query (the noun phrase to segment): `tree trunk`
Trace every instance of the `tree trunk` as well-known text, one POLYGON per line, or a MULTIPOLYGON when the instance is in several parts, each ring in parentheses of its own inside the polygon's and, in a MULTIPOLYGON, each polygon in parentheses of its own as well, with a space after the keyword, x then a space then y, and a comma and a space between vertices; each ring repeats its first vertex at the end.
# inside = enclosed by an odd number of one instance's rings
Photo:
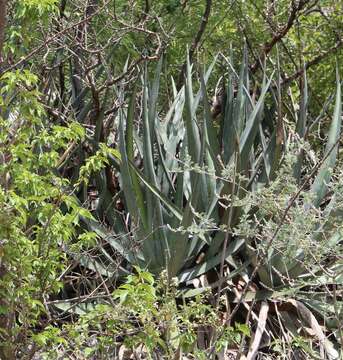
POLYGON ((0 65, 2 61, 2 51, 4 40, 5 35, 6 17, 7 0, 0 0, 0 65))

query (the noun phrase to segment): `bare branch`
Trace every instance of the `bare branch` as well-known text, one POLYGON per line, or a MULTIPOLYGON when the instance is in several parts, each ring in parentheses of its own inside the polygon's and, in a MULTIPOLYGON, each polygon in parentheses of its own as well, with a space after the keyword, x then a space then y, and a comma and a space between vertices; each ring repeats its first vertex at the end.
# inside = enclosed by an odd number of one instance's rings
POLYGON ((318 64, 325 58, 335 53, 342 47, 343 43, 343 39, 340 39, 335 45, 330 48, 313 59, 305 63, 304 68, 300 69, 288 77, 284 78, 281 83, 281 85, 286 85, 293 81, 299 77, 304 73, 304 70, 307 70, 312 67, 318 64))
POLYGON ((279 31, 275 33, 272 39, 264 44, 259 58, 251 67, 252 73, 255 73, 260 67, 264 60, 271 51, 275 45, 277 43, 285 37, 294 24, 295 21, 299 15, 300 11, 304 9, 304 8, 311 0, 300 0, 297 4, 295 0, 294 0, 292 2, 291 11, 287 22, 279 31))
MULTIPOLYGON (((24 64, 27 60, 31 58, 35 55, 49 44, 59 39, 59 37, 65 34, 69 31, 79 27, 81 25, 86 23, 91 20, 91 19, 102 11, 109 4, 110 0, 107 0, 104 4, 95 11, 89 16, 87 16, 83 19, 65 28, 60 31, 49 37, 40 45, 34 49, 23 58, 21 59, 16 63, 7 68, 6 71, 11 71, 15 69, 24 64)), ((0 1, 4 1, 5 0, 0 0, 0 1)))

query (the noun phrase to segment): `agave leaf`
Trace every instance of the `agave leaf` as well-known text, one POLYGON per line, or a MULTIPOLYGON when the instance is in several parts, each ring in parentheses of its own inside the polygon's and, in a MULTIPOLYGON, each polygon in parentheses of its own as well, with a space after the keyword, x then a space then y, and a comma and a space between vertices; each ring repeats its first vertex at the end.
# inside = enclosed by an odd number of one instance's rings
MULTIPOLYGON (((133 139, 131 122, 134 117, 130 111, 128 121, 129 129, 130 133, 126 133, 130 142, 126 145, 125 140, 123 117, 120 123, 120 147, 122 158, 122 170, 121 174, 122 184, 125 196, 125 200, 131 216, 134 221, 132 227, 138 229, 136 233, 141 242, 144 238, 143 245, 143 255, 150 254, 150 258, 144 257, 149 262, 146 264, 152 272, 161 266, 160 259, 157 259, 155 255, 158 251, 162 253, 159 241, 154 241, 156 234, 154 224, 155 200, 149 191, 145 193, 145 202, 142 203, 142 197, 135 198, 135 191, 140 195, 140 190, 136 180, 137 173, 130 167, 131 163, 127 157, 127 146, 132 157, 133 155, 132 143, 133 139), (137 203, 138 199, 141 203, 137 203), (141 221, 143 226, 140 225, 141 221)), ((149 182, 156 184, 154 168, 154 163, 152 150, 151 131, 149 122, 148 99, 148 91, 147 68, 142 79, 143 87, 143 146, 144 170, 149 182)))
POLYGON ((180 289, 179 293, 178 295, 182 296, 184 298, 193 297, 211 289, 211 290, 216 288, 223 283, 227 281, 232 279, 238 275, 248 267, 251 261, 247 261, 243 263, 243 264, 233 271, 232 271, 227 275, 221 279, 215 282, 210 284, 209 286, 192 289, 187 288, 185 289, 180 289))
POLYGON ((121 111, 119 114, 119 145, 121 156, 121 166, 120 168, 121 172, 121 176, 122 188, 125 195, 125 200, 127 208, 132 218, 135 225, 139 224, 141 220, 143 228, 146 230, 144 231, 149 231, 147 218, 142 214, 138 213, 140 208, 137 203, 137 199, 135 195, 135 190, 133 184, 133 180, 130 172, 129 161, 127 154, 125 141, 124 124, 124 116, 121 111))
POLYGON ((104 95, 104 99, 100 110, 96 117, 95 122, 96 126, 95 128, 94 141, 98 143, 99 142, 104 140, 102 138, 101 140, 103 129, 103 123, 105 114, 104 113, 105 104, 106 104, 109 93, 109 89, 106 89, 106 91, 104 95))
MULTIPOLYGON (((205 161, 209 159, 209 163, 206 163, 208 166, 213 168, 213 164, 209 155, 208 157, 208 152, 206 149, 206 143, 208 140, 207 127, 206 122, 208 121, 207 117, 208 115, 206 112, 206 104, 208 108, 208 103, 204 104, 205 110, 204 115, 204 119, 201 128, 202 137, 200 153, 199 165, 203 167, 205 166, 205 161)), ((193 188, 192 190, 194 194, 200 189, 202 195, 201 199, 202 203, 202 209, 206 209, 207 205, 210 202, 209 199, 210 194, 209 193, 211 187, 207 180, 211 180, 203 170, 199 175, 198 178, 200 178, 201 184, 199 189, 193 188)), ((203 89, 203 84, 201 84, 201 89, 203 89)), ((199 185, 198 181, 196 184, 199 185)), ((213 190, 213 185, 212 188, 213 190)), ((208 110, 209 113, 209 109, 208 110)))
POLYGON ((310 133, 318 124, 323 118, 327 116, 328 110, 331 104, 332 104, 336 97, 336 91, 329 95, 321 109, 320 113, 308 127, 307 132, 308 133, 310 133))
MULTIPOLYGON (((185 282, 191 280, 200 275, 206 272, 216 266, 220 263, 222 258, 222 254, 220 253, 199 264, 194 267, 181 272, 178 276, 180 282, 185 282)), ((238 238, 231 242, 226 250, 225 254, 225 258, 229 257, 239 250, 241 246, 245 243, 245 239, 240 239, 238 238)))
MULTIPOLYGON (((153 149, 154 129, 156 114, 156 107, 160 81, 160 77, 162 66, 162 57, 161 57, 156 68, 155 75, 150 92, 148 92, 147 69, 145 69, 145 76, 143 80, 143 147, 144 169, 147 179, 154 187, 158 188, 154 166, 153 149)), ((149 243, 150 243, 147 248, 153 247, 153 253, 148 249, 148 253, 153 256, 152 263, 156 263, 156 266, 164 266, 164 256, 170 257, 169 253, 169 248, 168 241, 167 241, 163 219, 161 203, 159 197, 153 197, 151 192, 149 190, 146 195, 146 201, 148 220, 148 226, 150 226, 150 231, 152 231, 152 236, 144 241, 144 246, 149 243)))
POLYGON ((93 302, 88 302, 80 303, 80 301, 78 301, 74 303, 71 301, 66 302, 62 300, 59 302, 54 301, 53 306, 55 307, 64 313, 72 313, 78 315, 85 315, 91 311, 94 311, 96 308, 97 302, 91 301, 93 302))
POLYGON ((300 138, 304 138, 304 137, 306 133, 307 118, 308 100, 308 92, 307 79, 306 68, 304 68, 303 79, 303 87, 301 93, 301 99, 300 108, 299 119, 297 123, 296 130, 296 131, 300 138))
POLYGON ((130 174, 131 182, 134 193, 137 201, 137 205, 140 216, 144 229, 148 229, 146 208, 144 201, 144 196, 140 187, 138 179, 136 173, 130 169, 129 162, 134 163, 134 138, 133 134, 134 128, 134 115, 135 97, 136 89, 134 89, 130 99, 127 115, 127 120, 125 137, 127 157, 127 161, 125 164, 125 171, 130 174))
MULTIPOLYGON (((176 183, 176 192, 174 200, 175 204, 179 209, 183 208, 185 194, 184 173, 185 172, 181 172, 177 174, 176 183)), ((186 148, 182 147, 180 151, 180 155, 181 161, 185 158, 186 148)), ((176 223, 173 223, 173 226, 176 226, 176 223)))
POLYGON ((239 82, 237 96, 237 102, 235 102, 234 115, 237 119, 237 127, 238 135, 241 136, 243 130, 246 124, 246 118, 251 112, 252 107, 254 106, 254 102, 250 94, 249 66, 248 59, 248 50, 246 44, 245 44, 243 53, 243 57, 239 77, 235 72, 232 65, 230 65, 239 82))
MULTIPOLYGON (((305 139, 307 120, 308 97, 308 89, 307 82, 306 69, 304 68, 303 78, 302 85, 301 98, 300 111, 297 124, 296 125, 296 131, 300 139, 305 139)), ((298 184, 300 182, 301 172, 303 162, 304 158, 304 150, 300 149, 294 169, 294 176, 297 180, 298 184)))
MULTIPOLYGON (((273 143, 272 144, 273 150, 271 159, 272 159, 271 167, 269 177, 270 179, 274 179, 277 175, 277 172, 279 169, 281 159, 284 147, 285 140, 284 127, 284 123, 282 109, 283 109, 282 96, 281 75, 280 58, 278 48, 277 49, 277 82, 276 95, 272 87, 271 90, 273 101, 274 99, 271 111, 267 111, 265 112, 267 120, 271 118, 270 114, 277 112, 277 118, 276 129, 271 129, 270 132, 275 133, 275 138, 272 139, 273 143), (276 110, 272 111, 274 107, 276 110)), ((272 120, 268 122, 273 126, 273 122, 272 120)))
POLYGON ((187 232, 169 231, 168 234, 168 243, 170 247, 169 252, 170 250, 170 260, 167 265, 168 273, 169 277, 173 277, 177 275, 177 274, 186 262, 186 251, 188 244, 189 239, 188 238, 189 236, 187 232))
POLYGON ((131 168, 134 170, 138 177, 142 182, 150 191, 152 193, 157 197, 172 214, 181 221, 182 219, 182 211, 173 204, 163 193, 148 181, 144 175, 131 163, 130 164, 131 168))
POLYGON ((157 106, 157 102, 159 90, 160 82, 160 78, 162 67, 163 58, 161 57, 159 60, 157 65, 153 82, 151 89, 149 92, 148 107, 149 120, 149 124, 151 124, 151 126, 154 126, 156 117, 157 106))
MULTIPOLYGON (((192 207, 197 211, 203 212, 206 201, 203 197, 193 196, 191 195, 198 193, 207 196, 207 191, 204 179, 204 172, 198 173, 192 169, 184 174, 184 192, 187 198, 191 198, 193 202, 192 207)), ((202 149, 200 141, 200 134, 196 124, 196 120, 189 118, 190 112, 188 110, 186 118, 186 142, 183 146, 187 146, 187 149, 193 164, 201 167, 202 153, 202 149)), ((186 104, 188 99, 188 95, 186 95, 186 104)))
MULTIPOLYGON (((223 155, 224 163, 228 163, 234 152, 236 148, 236 144, 239 142, 240 126, 240 120, 242 117, 241 113, 241 109, 237 110, 237 109, 243 101, 243 95, 242 90, 243 89, 239 88, 237 97, 238 98, 234 99, 233 86, 233 80, 230 74, 229 82, 227 88, 227 97, 223 121, 222 141, 224 153, 223 155), (235 114, 236 111, 239 114, 235 114)), ((240 88, 242 85, 240 81, 240 88)))
MULTIPOLYGON (((178 147, 184 138, 185 131, 184 124, 182 120, 182 114, 184 106, 185 101, 184 88, 182 88, 175 98, 170 111, 169 110, 163 123, 156 121, 156 127, 160 136, 161 146, 163 145, 165 152, 165 159, 167 171, 173 172, 178 163, 177 157, 178 147)), ((184 148, 181 148, 181 151, 184 151, 184 148)))
POLYGON ((319 243, 325 241, 326 245, 322 253, 323 258, 326 254, 330 256, 330 253, 336 253, 339 245, 342 240, 343 236, 339 226, 343 221, 343 209, 341 205, 341 197, 339 193, 334 193, 331 198, 329 203, 324 210, 322 217, 325 221, 319 225, 317 227, 313 235, 313 240, 319 243))
MULTIPOLYGON (((262 153, 258 156, 255 162, 254 167, 254 171, 252 171, 250 179, 246 187, 248 189, 252 189, 253 192, 269 183, 267 182, 274 178, 272 177, 275 175, 276 167, 274 167, 277 155, 277 144, 276 146, 277 139, 276 130, 271 135, 268 143, 265 138, 264 134, 260 135, 261 142, 264 142, 263 149, 262 153), (264 138, 262 141, 262 137, 264 138)), ((260 128, 260 133, 262 130, 260 128)))
POLYGON ((83 254, 79 256, 78 255, 77 259, 82 266, 103 276, 107 278, 110 278, 118 275, 117 269, 110 270, 106 267, 99 261, 96 260, 90 256, 87 255, 87 254, 83 254))
POLYGON ((196 297, 196 296, 212 290, 212 286, 205 286, 207 287, 202 287, 191 289, 187 288, 183 289, 180 290, 178 296, 184 298, 184 299, 188 298, 192 298, 196 297))
POLYGON ((204 113, 203 136, 207 146, 207 150, 208 153, 206 157, 206 162, 209 167, 210 171, 215 169, 213 165, 220 153, 219 145, 217 137, 216 130, 213 125, 212 117, 209 105, 209 100, 207 95, 206 86, 206 82, 201 72, 200 74, 201 86, 200 90, 202 94, 203 101, 204 107, 204 113), (208 150, 211 149, 211 154, 208 150))
POLYGON ((268 148, 266 140, 263 131, 261 123, 259 126, 259 130, 260 142, 262 146, 262 156, 264 165, 263 170, 266 176, 267 183, 269 183, 271 174, 272 165, 271 156, 270 152, 268 152, 268 148))
POLYGON ((265 97, 270 85, 272 78, 273 74, 267 82, 265 78, 264 79, 260 97, 256 105, 248 118, 246 126, 241 136, 239 145, 240 149, 240 159, 241 169, 246 168, 248 163, 249 155, 257 133, 260 122, 262 118, 260 113, 263 109, 265 97))
MULTIPOLYGON (((105 171, 99 171, 101 172, 95 175, 95 180, 96 186, 99 192, 98 203, 96 209, 97 216, 101 219, 105 219, 107 214, 115 211, 114 206, 113 197, 108 189, 107 185, 107 181, 105 171)), ((116 216, 110 216, 108 220, 111 225, 113 226, 115 222, 116 216)))
POLYGON ((126 151, 129 162, 134 160, 134 141, 133 137, 134 125, 135 107, 136 93, 136 86, 135 86, 132 93, 130 97, 127 114, 126 123, 126 131, 125 135, 126 151))
POLYGON ((82 217, 83 222, 86 224, 89 230, 95 232, 99 237, 105 241, 109 242, 113 248, 117 251, 126 259, 130 262, 134 263, 135 259, 132 255, 130 251, 128 251, 128 244, 130 244, 130 240, 127 238, 128 234, 117 234, 107 229, 95 220, 87 219, 82 217))
POLYGON ((246 102, 246 98, 249 92, 250 91, 246 91, 250 87, 246 88, 245 83, 247 69, 246 56, 244 51, 238 82, 238 87, 236 100, 234 103, 233 113, 235 124, 235 130, 238 136, 240 136, 242 131, 245 124, 245 120, 244 111, 246 102))
POLYGON ((187 144, 192 161, 196 164, 198 164, 200 159, 200 153, 201 147, 199 129, 195 119, 195 112, 193 104, 194 102, 192 84, 191 71, 191 67, 189 63, 189 58, 187 61, 187 67, 186 72, 187 78, 185 88, 185 96, 186 108, 185 121, 187 136, 187 144))
POLYGON ((329 182, 330 182, 332 169, 335 167, 338 150, 338 140, 339 140, 341 131, 342 111, 341 86, 339 78, 338 69, 337 71, 337 81, 336 100, 334 113, 332 121, 330 126, 326 148, 324 155, 326 158, 320 168, 312 186, 311 190, 314 194, 313 206, 318 207, 326 195, 329 182))
POLYGON ((162 149, 161 133, 160 128, 159 129, 157 124, 155 127, 155 135, 157 146, 159 157, 160 165, 161 163, 162 172, 159 177, 159 184, 160 182, 162 188, 162 192, 167 196, 171 188, 174 192, 175 191, 174 186, 172 179, 168 170, 168 166, 163 152, 162 149), (165 182, 163 181, 164 178, 168 180, 165 182), (166 183, 165 185, 163 184, 166 183))
POLYGON ((79 66, 70 60, 69 63, 69 79, 71 86, 71 87, 72 106, 77 115, 79 113, 81 108, 84 108, 84 100, 85 100, 84 96, 86 92, 85 92, 83 87, 82 84, 80 76, 79 77, 80 72, 78 68, 79 66))
POLYGON ((312 272, 311 273, 307 273, 300 277, 300 280, 303 280, 310 284, 314 286, 328 285, 329 284, 343 285, 343 260, 334 260, 333 264, 329 264, 326 268, 327 272, 323 272, 323 268, 319 267, 312 272))
POLYGON ((236 150, 245 122, 245 109, 247 96, 250 100, 249 90, 246 88, 247 70, 247 65, 246 49, 245 48, 239 76, 235 71, 231 63, 231 59, 227 61, 233 73, 238 80, 238 86, 236 98, 234 98, 234 78, 230 73, 227 89, 225 109, 222 129, 222 141, 224 152, 224 163, 227 164, 236 150))
MULTIPOLYGON (((244 295, 244 302, 255 302, 271 300, 275 299, 280 300, 282 295, 282 294, 276 291, 270 290, 259 290, 255 291, 247 291, 244 295)), ((226 290, 228 290, 228 298, 231 304, 232 303, 237 303, 242 300, 241 299, 241 294, 237 293, 238 292, 233 292, 233 286, 231 289, 230 287, 226 290)))
POLYGON ((206 71, 204 76, 201 72, 201 80, 202 80, 204 84, 204 88, 200 87, 200 88, 195 98, 194 99, 192 111, 192 114, 195 115, 197 109, 200 101, 203 96, 203 89, 205 88, 214 67, 217 61, 218 55, 216 55, 213 61, 206 71))

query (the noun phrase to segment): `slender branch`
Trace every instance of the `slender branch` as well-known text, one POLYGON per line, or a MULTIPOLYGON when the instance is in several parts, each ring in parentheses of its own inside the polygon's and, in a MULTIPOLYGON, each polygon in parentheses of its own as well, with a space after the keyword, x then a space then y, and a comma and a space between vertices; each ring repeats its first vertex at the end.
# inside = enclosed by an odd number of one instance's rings
POLYGON ((274 34, 273 38, 264 44, 259 58, 251 67, 252 73, 255 73, 260 67, 264 60, 271 51, 275 45, 277 43, 285 37, 294 24, 294 23, 298 16, 300 11, 311 1, 309 0, 300 0, 297 5, 295 0, 292 1, 291 11, 287 22, 279 31, 274 34))
MULTIPOLYGON (((21 59, 16 63, 7 68, 6 71, 11 71, 17 68, 23 64, 29 59, 35 55, 49 44, 57 40, 58 40, 58 38, 66 33, 71 30, 78 27, 83 24, 87 23, 89 21, 95 16, 101 12, 110 2, 110 0, 107 0, 103 5, 103 6, 99 8, 89 16, 65 28, 60 31, 49 37, 40 45, 34 49, 23 58, 21 59)), ((5 0, 0 0, 0 1, 4 1, 5 0)))
POLYGON ((211 10, 212 2, 212 0, 207 0, 206 3, 205 11, 203 15, 202 19, 198 32, 195 37, 189 51, 189 56, 191 61, 196 50, 200 42, 201 38, 205 31, 207 25, 211 10))
MULTIPOLYGON (((212 4, 212 0, 206 0, 206 5, 205 9, 199 29, 193 41, 189 50, 188 57, 189 55, 189 60, 192 61, 195 52, 199 46, 202 37, 205 31, 207 25, 211 10, 212 4)), ((184 63, 181 70, 177 84, 177 88, 179 89, 182 87, 184 80, 184 74, 186 69, 187 63, 188 62, 184 62, 184 63)))
POLYGON ((327 50, 311 60, 305 63, 304 67, 300 69, 291 75, 287 77, 282 80, 281 85, 286 85, 301 76, 304 72, 304 71, 309 69, 309 68, 318 64, 326 57, 335 53, 342 47, 343 43, 343 39, 340 39, 336 44, 327 50))

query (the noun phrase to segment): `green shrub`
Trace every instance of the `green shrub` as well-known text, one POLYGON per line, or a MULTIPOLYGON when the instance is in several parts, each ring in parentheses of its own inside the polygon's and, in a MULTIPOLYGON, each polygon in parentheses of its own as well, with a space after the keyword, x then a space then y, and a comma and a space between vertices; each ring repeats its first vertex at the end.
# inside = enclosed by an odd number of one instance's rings
POLYGON ((55 294, 64 286, 61 278, 67 265, 65 249, 79 233, 78 224, 80 215, 90 218, 90 213, 79 205, 74 196, 67 179, 63 179, 56 173, 61 157, 71 143, 76 143, 84 139, 84 129, 73 121, 67 127, 47 124, 44 108, 39 99, 41 95, 36 88, 37 78, 27 71, 6 72, 1 78, 0 147, 0 295, 0 357, 4 359, 13 359, 25 353, 30 337, 36 330, 49 324, 51 316, 45 301, 53 294, 55 294))
POLYGON ((182 304, 177 305, 176 299, 178 295, 176 278, 169 283, 166 272, 162 273, 157 282, 152 274, 135 267, 135 274, 127 276, 126 282, 114 291, 107 303, 95 305, 92 310, 82 314, 76 323, 64 326, 62 331, 58 331, 58 335, 50 336, 57 330, 48 329, 35 338, 45 345, 49 344, 50 351, 45 353, 46 359, 52 359, 64 357, 79 358, 117 358, 125 352, 127 357, 129 354, 144 355, 153 360, 157 355, 161 358, 172 359, 178 354, 183 353, 198 359, 206 359, 210 348, 214 345, 217 353, 228 346, 239 345, 243 336, 250 337, 250 331, 246 325, 237 324, 233 327, 225 327, 214 307, 208 304, 208 294, 197 295, 194 299, 188 301, 184 300, 182 304), (215 343, 211 345, 209 335, 212 332, 222 333, 215 343), (202 343, 198 342, 200 332, 206 340, 202 343))

